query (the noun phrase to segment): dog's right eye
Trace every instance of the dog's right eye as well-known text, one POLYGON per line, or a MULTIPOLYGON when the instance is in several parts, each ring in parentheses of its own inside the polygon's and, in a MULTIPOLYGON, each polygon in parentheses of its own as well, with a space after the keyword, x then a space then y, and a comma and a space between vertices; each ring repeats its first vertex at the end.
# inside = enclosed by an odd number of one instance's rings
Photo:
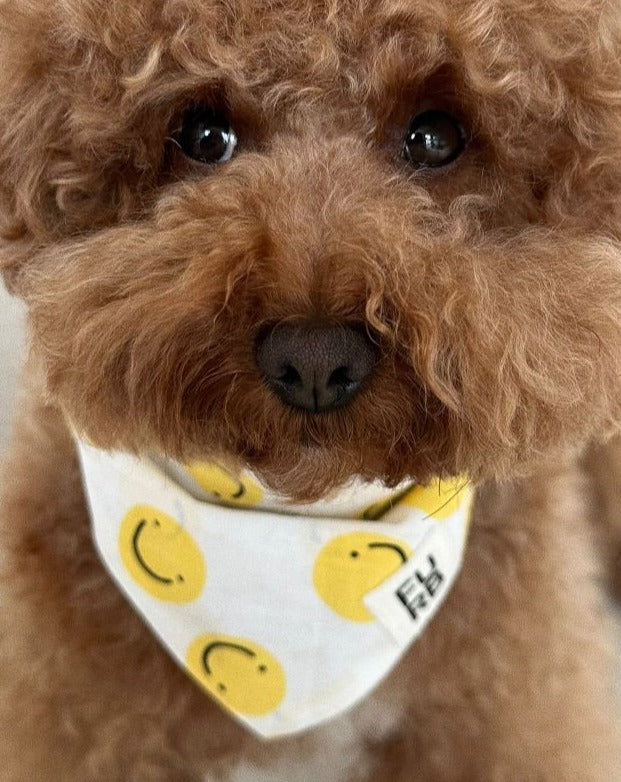
POLYGON ((208 164, 214 164, 226 162, 233 156, 237 143, 237 137, 225 115, 207 106, 200 104, 192 107, 184 114, 180 128, 174 136, 175 141, 186 156, 201 163, 208 164))
POLYGON ((447 112, 436 110, 429 110, 416 115, 411 121, 403 146, 403 157, 411 163, 415 168, 435 168, 447 165, 452 162, 465 150, 466 138, 463 128, 458 120, 447 112))

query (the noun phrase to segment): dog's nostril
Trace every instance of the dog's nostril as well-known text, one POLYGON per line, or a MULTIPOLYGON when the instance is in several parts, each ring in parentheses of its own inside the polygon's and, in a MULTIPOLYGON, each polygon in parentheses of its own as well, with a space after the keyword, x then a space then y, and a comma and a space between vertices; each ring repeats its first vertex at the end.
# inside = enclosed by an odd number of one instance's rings
POLYGON ((288 405, 316 413, 330 410, 350 402, 373 370, 377 359, 377 349, 364 332, 348 327, 307 327, 283 325, 261 335, 256 344, 256 359, 265 383, 288 405))
POLYGON ((338 386, 339 387, 345 387, 355 382, 351 379, 348 367, 344 366, 339 367, 330 374, 327 384, 330 387, 338 386))
POLYGON ((291 365, 286 365, 288 366, 284 367, 282 375, 278 379, 278 381, 285 384, 290 386, 301 385, 302 383, 302 379, 298 371, 291 365))

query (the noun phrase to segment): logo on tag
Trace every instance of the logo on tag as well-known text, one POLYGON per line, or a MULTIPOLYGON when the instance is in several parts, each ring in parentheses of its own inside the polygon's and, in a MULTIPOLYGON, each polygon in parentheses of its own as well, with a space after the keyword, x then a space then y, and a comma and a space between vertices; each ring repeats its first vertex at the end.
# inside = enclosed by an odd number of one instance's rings
POLYGON ((437 595, 444 579, 443 573, 438 569, 435 557, 428 553, 427 557, 428 565, 428 573, 415 570, 414 576, 410 576, 396 589, 396 595, 410 613, 413 620, 417 621, 430 606, 432 601, 437 595))
POLYGON ((366 596, 364 600, 366 606, 383 625, 400 645, 408 644, 421 634, 442 603, 460 569, 461 563, 461 542, 454 539, 449 528, 442 526, 431 530, 417 547, 412 557, 394 574, 366 596))

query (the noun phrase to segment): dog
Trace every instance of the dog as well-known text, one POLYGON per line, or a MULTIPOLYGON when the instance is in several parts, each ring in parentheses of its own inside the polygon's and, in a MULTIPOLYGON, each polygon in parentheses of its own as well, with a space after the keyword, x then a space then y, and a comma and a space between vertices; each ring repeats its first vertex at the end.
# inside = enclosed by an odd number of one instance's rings
MULTIPOLYGON (((22 403, 4 471, 1 508, 0 775, 1 782, 176 782, 270 780, 478 782, 619 782, 621 759, 607 588, 620 546, 621 425, 621 4, 616 0, 458 0, 264 1, 174 0, 1 0, 0 5, 0 258, 7 287, 28 304, 30 340, 22 403), (246 570, 206 562, 173 509, 200 506, 228 532, 238 520, 272 534, 333 523, 344 486, 374 512, 337 521, 358 536, 392 525, 377 543, 431 593, 451 580, 439 569, 447 542, 396 546, 402 522, 389 520, 414 492, 440 491, 456 482, 476 494, 456 527, 467 537, 461 565, 453 561, 454 584, 423 633, 353 702, 319 718, 331 691, 319 688, 311 721, 264 739, 234 711, 269 710, 282 700, 288 670, 266 649, 216 634, 198 644, 206 677, 215 653, 233 652, 234 665, 262 660, 256 675, 278 672, 266 705, 227 702, 227 683, 203 687, 163 648, 155 621, 144 615, 147 583, 171 584, 152 562, 163 553, 156 536, 146 555, 137 536, 145 529, 178 536, 194 569, 176 582, 183 603, 216 582, 245 585, 246 570), (116 545, 95 544, 90 525, 101 515, 104 538, 114 515, 111 495, 137 486, 125 470, 144 468, 149 493, 173 485, 183 498, 167 512, 150 494, 127 515, 130 586, 117 585, 116 545), (270 513, 229 507, 255 495, 279 500, 270 513)), ((316 564, 313 577, 328 628, 317 650, 339 649, 372 623, 347 616, 343 587, 316 564)), ((274 569, 277 613, 299 597, 281 566, 290 550, 280 547, 272 561, 255 555, 259 579, 274 569)), ((324 628, 321 621, 287 641, 306 648, 324 628)), ((366 651, 354 644, 347 662, 364 667, 366 651)), ((359 536, 343 556, 356 559, 368 544, 359 536)), ((379 589, 395 576, 392 566, 364 590, 379 589)))

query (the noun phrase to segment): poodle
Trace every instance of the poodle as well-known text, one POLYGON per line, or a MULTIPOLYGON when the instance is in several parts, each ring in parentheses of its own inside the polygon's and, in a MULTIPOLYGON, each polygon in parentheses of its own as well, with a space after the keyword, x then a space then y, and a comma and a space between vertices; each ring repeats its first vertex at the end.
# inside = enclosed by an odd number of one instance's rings
POLYGON ((0 262, 7 287, 28 305, 30 342, 20 410, 3 473, 0 522, 0 782, 307 782, 617 782, 621 778, 620 709, 616 700, 609 588, 621 569, 621 219, 621 0, 133 0, 0 0, 0 262), (374 675, 353 693, 341 666, 355 678, 371 667, 374 675), (210 595, 209 623, 196 608, 210 595), (285 709, 295 685, 302 700, 285 709))

